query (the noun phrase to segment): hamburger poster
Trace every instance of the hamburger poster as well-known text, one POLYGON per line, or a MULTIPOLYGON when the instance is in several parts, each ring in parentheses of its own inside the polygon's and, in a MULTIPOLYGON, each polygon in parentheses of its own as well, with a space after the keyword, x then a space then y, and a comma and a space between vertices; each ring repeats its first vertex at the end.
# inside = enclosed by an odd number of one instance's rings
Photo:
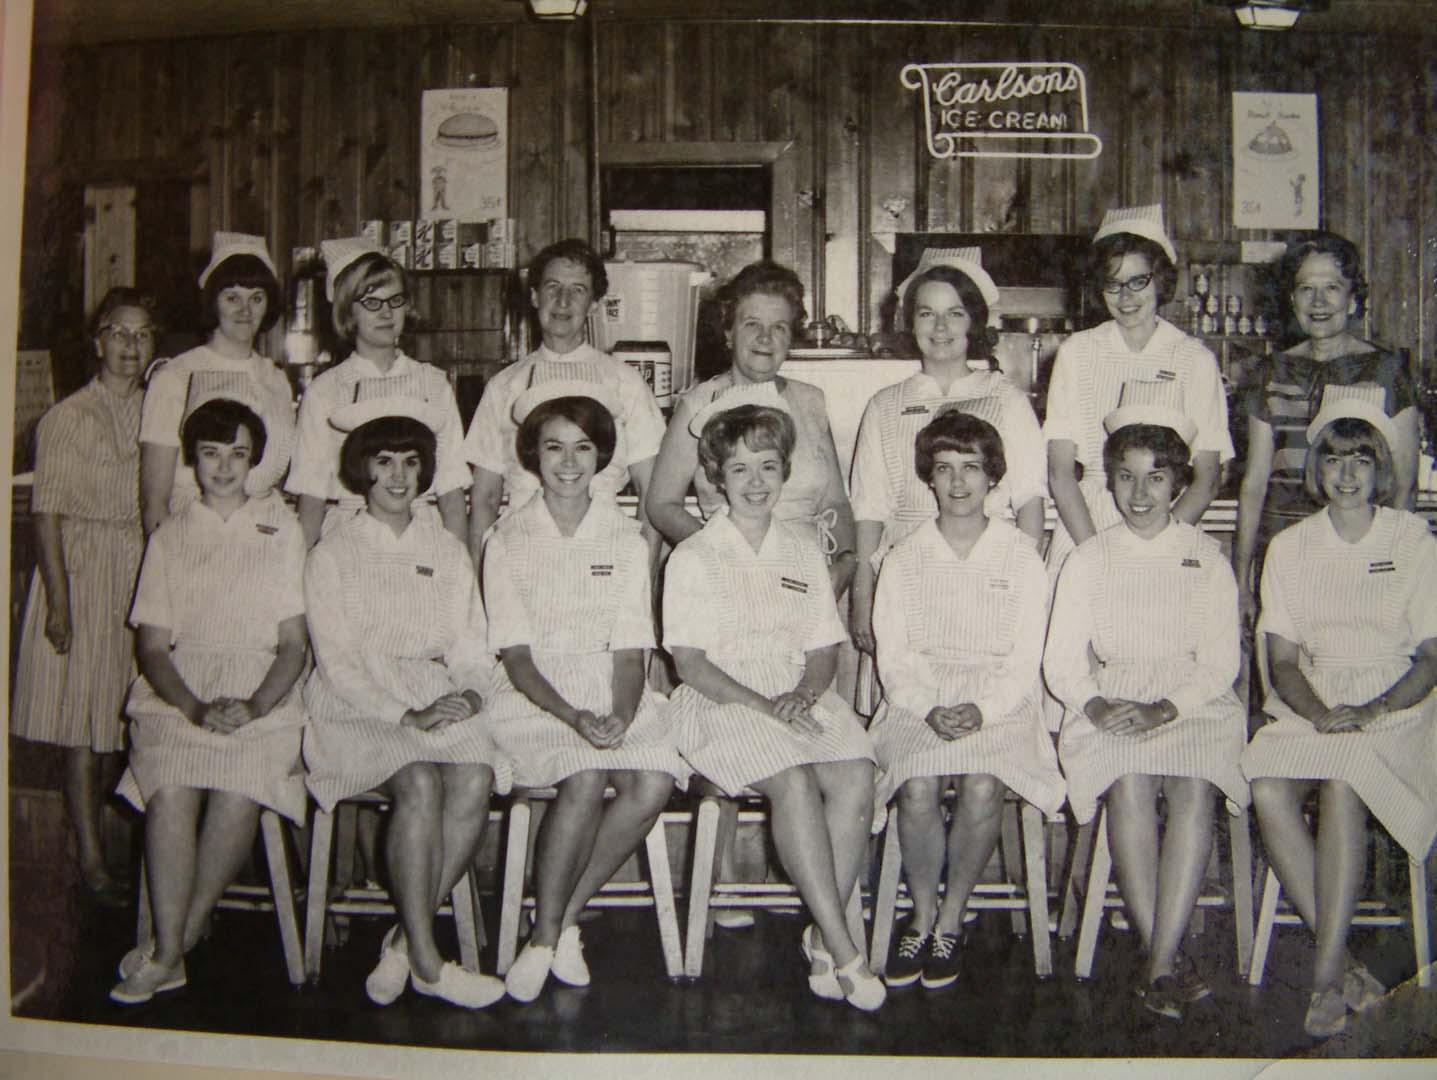
POLYGON ((427 90, 422 95, 419 218, 450 218, 465 222, 477 222, 508 217, 507 204, 508 121, 508 90, 504 88, 427 90))

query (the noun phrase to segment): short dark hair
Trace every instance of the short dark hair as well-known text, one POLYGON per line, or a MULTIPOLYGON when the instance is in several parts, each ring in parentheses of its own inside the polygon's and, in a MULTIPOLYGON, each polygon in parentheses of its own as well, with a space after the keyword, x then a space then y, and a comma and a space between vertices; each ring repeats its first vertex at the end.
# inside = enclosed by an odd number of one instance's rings
POLYGON ((1319 460, 1327 453, 1371 455, 1376 465, 1373 498, 1374 505, 1391 506, 1396 487, 1394 458, 1385 438, 1369 421, 1354 417, 1340 417, 1325 425, 1309 448, 1304 464, 1304 486, 1308 494, 1320 504, 1326 504, 1328 500, 1320 481, 1319 460))
POLYGON ((270 329, 282 314, 282 298, 279 284, 274 274, 257 256, 247 253, 238 253, 222 260, 210 274, 202 290, 203 311, 207 330, 213 330, 219 323, 217 303, 220 294, 228 288, 263 289, 267 300, 265 314, 258 329, 260 334, 270 329))
POLYGON ((368 421, 351 431, 341 446, 339 476, 344 488, 357 495, 366 496, 372 484, 368 463, 381 452, 404 453, 417 452, 421 463, 418 492, 423 493, 429 489, 434 479, 436 466, 436 439, 434 433, 420 421, 406 416, 385 416, 368 421))
POLYGON ((251 461, 256 464, 263 456, 267 441, 266 427, 261 418, 247 406, 233 399, 215 398, 200 405, 184 421, 181 428, 181 444, 184 464, 193 468, 197 459, 197 445, 200 441, 231 444, 236 441, 241 425, 248 430, 252 441, 251 461))
POLYGON ((98 338, 102 330, 109 325, 116 311, 124 307, 134 307, 143 310, 149 319, 154 333, 158 334, 156 302, 152 295, 138 288, 127 286, 116 286, 109 289, 101 299, 90 319, 89 330, 91 339, 98 338))
POLYGON ((595 445, 598 459, 596 471, 602 471, 612 461, 617 441, 617 432, 614 420, 608 409, 594 399, 586 396, 564 396, 545 401, 534 408, 519 426, 516 435, 516 454, 522 467, 536 476, 540 475, 539 460, 539 443, 544 424, 555 417, 568 420, 580 429, 595 445))
POLYGON ((1343 277, 1351 283, 1354 306, 1354 317, 1359 318, 1365 314, 1369 285, 1362 267, 1361 255, 1355 244, 1339 234, 1328 232, 1319 232, 1294 244, 1286 250, 1277 262, 1277 275, 1280 300, 1288 314, 1292 311, 1292 295, 1295 289, 1297 276, 1304 262, 1310 257, 1320 255, 1331 256, 1336 262, 1343 277))
POLYGON ((1151 451, 1156 468, 1171 470, 1177 489, 1182 490, 1191 484, 1193 477, 1190 449, 1179 434, 1168 426, 1138 423, 1126 425, 1106 437, 1103 448, 1103 457, 1107 490, 1113 491, 1114 475, 1127 451, 1137 449, 1151 451))
POLYGON ((382 252, 372 252, 361 256, 339 273, 335 282, 331 321, 336 332, 343 341, 353 345, 357 325, 353 313, 353 304, 362 299, 370 292, 386 284, 397 284, 401 291, 407 291, 406 277, 401 266, 382 252))
POLYGON ((806 320, 803 284, 794 270, 770 260, 760 260, 747 265, 719 289, 717 297, 720 325, 725 332, 732 330, 738 306, 747 296, 759 294, 780 297, 788 302, 793 314, 791 325, 796 331, 806 320))
POLYGON ((920 286, 929 282, 943 282, 954 288, 971 321, 967 334, 968 342, 967 355, 969 359, 992 359, 997 336, 988 325, 990 310, 982 292, 969 276, 957 268, 945 265, 930 267, 911 282, 903 297, 902 314, 905 331, 913 337, 916 297, 920 286))
POLYGON ((708 482, 717 488, 722 486, 722 466, 731 457, 740 441, 751 451, 778 450, 782 460, 784 481, 790 477, 792 455, 797 436, 794 422, 789 414, 769 406, 746 404, 717 414, 706 423, 698 441, 698 458, 708 482))
POLYGON ((538 252, 530 263, 528 278, 528 287, 537 292, 549 263, 558 260, 568 260, 582 265, 590 277, 592 300, 598 300, 608 293, 608 280, 604 261, 585 240, 577 238, 567 238, 549 245, 538 252))
POLYGON ((989 422, 954 408, 941 413, 920 430, 915 441, 915 471, 924 484, 930 483, 937 454, 945 450, 980 455, 984 472, 990 481, 996 485, 1006 475, 1006 458, 1000 434, 989 422))
POLYGON ((1091 253, 1090 282, 1099 304, 1099 310, 1106 310, 1102 306, 1102 284, 1110 276, 1112 265, 1130 253, 1145 257, 1151 266, 1158 305, 1162 306, 1172 299, 1176 289, 1177 271, 1173 261, 1156 241, 1133 233, 1119 232, 1110 234, 1094 242, 1091 253))

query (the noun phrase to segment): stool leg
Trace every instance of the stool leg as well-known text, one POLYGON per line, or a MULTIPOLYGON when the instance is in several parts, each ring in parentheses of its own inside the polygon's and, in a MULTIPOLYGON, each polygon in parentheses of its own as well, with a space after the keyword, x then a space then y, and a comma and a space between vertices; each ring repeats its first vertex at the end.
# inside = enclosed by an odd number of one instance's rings
POLYGON ((1411 906, 1411 918, 1416 956, 1418 985, 1423 988, 1431 987, 1433 981, 1426 870, 1425 860, 1408 857, 1411 906))
MULTIPOLYGON (((1019 853, 1021 849, 1019 838, 1019 819, 1020 813, 1018 803, 1005 798, 1000 809, 1000 856, 1005 882, 1014 883, 1019 880, 1019 853)), ((1027 917, 1023 909, 1014 906, 1010 913, 1013 934, 1020 939, 1027 934, 1027 917)))
POLYGON ((897 825, 897 807, 891 807, 885 833, 877 896, 874 903, 872 934, 870 953, 870 968, 874 974, 882 975, 886 968, 887 955, 890 949, 896 914, 897 897, 900 882, 902 858, 897 825))
POLYGON ((668 850, 664 816, 660 814, 645 840, 650 882, 667 975, 672 979, 683 975, 683 958, 668 850))
POLYGON ((1088 875, 1077 949, 1076 974, 1079 979, 1090 979, 1094 960, 1099 929, 1105 905, 1107 886, 1111 870, 1111 858, 1105 826, 1106 808, 1099 813, 1094 824, 1093 854, 1088 875))
POLYGON ((1092 822, 1078 827, 1070 847, 1065 876, 1063 904, 1058 932, 1060 938, 1066 940, 1072 937, 1078 922, 1081 898, 1077 887, 1084 867, 1088 866, 1091 858, 1094 826, 1092 822))
POLYGON ((1247 980, 1250 986, 1261 986, 1266 960, 1274 927, 1281 886, 1274 870, 1269 866, 1265 876, 1247 980))
POLYGON ((1252 957, 1254 929, 1253 920, 1253 879, 1251 839, 1248 810, 1243 810, 1237 817, 1227 816, 1232 880, 1232 889, 1237 957, 1237 972, 1241 977, 1247 973, 1252 957))
POLYGON ((330 858, 334 824, 334 815, 316 807, 312 826, 311 848, 304 943, 304 964, 306 979, 311 982, 318 982, 320 976, 324 940, 330 858))
POLYGON ((1029 919, 1032 929, 1032 944, 1036 975, 1042 979, 1053 975, 1053 964, 1049 926, 1045 839, 1042 815, 1037 807, 1025 802, 1020 807, 1025 864, 1024 890, 1027 898, 1029 919))
POLYGON ((294 908, 294 900, 281 821, 274 811, 264 810, 260 821, 274 904, 289 980, 296 987, 304 983, 306 974, 298 924, 294 908))
POLYGON ((450 898, 460 952, 461 964, 466 970, 477 973, 479 969, 479 953, 472 871, 468 871, 462 876, 451 892, 450 898))
POLYGON ((527 865, 529 830, 531 807, 528 798, 517 796, 513 799, 509 812, 499 927, 499 936, 496 972, 501 976, 507 973, 516 955, 519 923, 522 912, 525 870, 527 865))
POLYGON ((700 802, 696 816, 694 852, 688 901, 688 922, 685 940, 685 956, 684 973, 686 977, 697 978, 701 975, 709 914, 709 904, 712 890, 719 815, 719 800, 713 797, 703 797, 700 802))

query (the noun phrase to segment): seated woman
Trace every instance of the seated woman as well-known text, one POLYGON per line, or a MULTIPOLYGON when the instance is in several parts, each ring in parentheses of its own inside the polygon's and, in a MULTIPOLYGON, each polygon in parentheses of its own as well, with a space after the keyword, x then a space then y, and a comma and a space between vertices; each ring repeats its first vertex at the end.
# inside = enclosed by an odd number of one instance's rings
POLYGON ((252 464, 264 455, 266 429, 253 409, 231 399, 210 399, 196 407, 180 428, 184 461, 192 466, 201 496, 159 527, 149 541, 132 610, 140 673, 128 696, 130 760, 118 791, 145 813, 145 854, 155 939, 132 948, 119 965, 122 980, 109 994, 116 1003, 137 1004, 186 984, 185 954, 196 944, 214 907, 251 852, 261 807, 269 807, 302 824, 306 801, 298 764, 304 715, 296 685, 307 651, 301 579, 305 552, 297 520, 277 496, 248 497, 244 489, 252 464))
POLYGON ((769 800, 776 853, 816 921, 803 932, 802 948, 811 965, 809 985, 816 995, 875 1011, 885 1001, 885 986, 869 969, 845 922, 845 902, 852 893, 866 849, 873 809, 874 776, 872 747, 856 715, 831 691, 838 645, 844 638, 822 552, 806 534, 774 517, 793 453, 796 428, 786 408, 748 405, 704 416, 697 453, 708 482, 724 495, 728 505, 676 548, 668 563, 663 603, 664 637, 683 683, 672 696, 678 748, 694 769, 732 796, 751 786, 769 800))
POLYGON ((955 409, 941 414, 917 433, 914 456, 917 475, 936 498, 939 513, 891 549, 878 582, 874 622, 879 668, 885 698, 870 730, 882 771, 880 796, 897 791, 898 834, 914 912, 906 930, 897 940, 884 977, 890 987, 906 986, 920 979, 928 990, 948 986, 960 977, 959 938, 967 899, 998 842, 1003 797, 1010 788, 1051 816, 1063 804, 1064 786, 1051 740, 1042 721, 1039 673, 1047 613, 1048 577, 1031 541, 1011 523, 987 518, 984 501, 1006 472, 1004 448, 997 430, 988 422, 955 409), (946 843, 947 887, 940 907, 937 890, 946 855, 941 797, 951 784, 959 796, 946 843))
POLYGON ((1078 544, 1059 577, 1043 664, 1049 688, 1065 707, 1058 750, 1077 822, 1090 822, 1101 798, 1106 801, 1108 834, 1119 890, 1148 956, 1137 992, 1149 1011, 1180 1020, 1184 1006, 1211 992, 1179 947, 1199 892, 1212 843, 1214 785, 1239 807, 1246 805, 1249 791, 1237 765, 1245 737, 1245 715, 1232 689, 1239 665, 1236 581, 1216 542, 1172 516, 1172 507, 1190 480, 1190 446, 1197 427, 1181 413, 1155 405, 1118 408, 1105 419, 1104 471, 1121 521, 1078 544), (1160 844, 1157 798, 1167 803, 1160 844))
POLYGON ((645 686, 646 650, 654 647, 647 553, 638 522, 626 517, 611 500, 592 500, 589 483, 610 461, 617 437, 613 414, 593 384, 554 381, 542 384, 518 398, 517 458, 542 484, 542 491, 499 521, 485 548, 483 578, 491 650, 499 653, 506 677, 498 681, 488 715, 495 741, 514 760, 515 782, 527 787, 557 786, 558 796, 544 814, 536 845, 536 915, 533 934, 505 978, 509 997, 526 1002, 536 998, 550 973, 567 985, 589 985, 577 918, 587 903, 649 833, 678 779, 689 774, 668 736, 667 703, 645 686), (603 800, 608 784, 618 791, 612 802, 603 800))
POLYGON ((326 812, 342 799, 378 788, 392 800, 384 854, 399 921, 386 935, 365 991, 377 1005, 393 1003, 411 980, 415 991, 471 1008, 485 1007, 503 996, 503 982, 442 960, 433 933, 433 914, 467 869, 484 829, 491 787, 508 790, 508 768, 480 714, 494 674, 477 582, 465 545, 446 530, 435 508, 413 503, 434 478, 436 417, 424 401, 387 398, 341 408, 332 421, 349 433, 340 451, 340 476, 348 490, 366 495, 367 510, 344 520, 321 539, 308 556, 304 586, 317 664, 303 692, 311 719, 304 746, 310 792, 326 812))
POLYGON ((1392 455, 1401 431, 1381 407, 1354 398, 1334 400, 1332 390, 1307 431, 1306 489, 1326 507, 1275 536, 1262 575, 1259 637, 1266 642, 1271 684, 1265 709, 1274 719, 1257 732, 1241 761, 1252 787, 1264 848, 1286 894, 1317 940, 1306 1031, 1313 1036, 1333 1035, 1345 1027, 1347 1009, 1364 1010, 1385 992, 1380 983, 1347 952, 1347 939, 1364 875, 1369 810, 1413 858, 1424 858, 1437 834, 1437 791, 1432 780, 1432 749, 1437 703, 1430 694, 1437 677, 1437 545, 1422 518, 1389 506, 1398 489, 1392 455), (1316 842, 1302 809, 1317 788, 1316 842))

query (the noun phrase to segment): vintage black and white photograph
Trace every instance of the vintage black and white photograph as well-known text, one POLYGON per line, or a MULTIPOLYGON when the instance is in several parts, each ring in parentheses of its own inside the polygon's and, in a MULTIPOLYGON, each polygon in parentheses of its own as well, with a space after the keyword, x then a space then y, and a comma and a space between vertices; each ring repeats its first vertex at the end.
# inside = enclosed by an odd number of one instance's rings
POLYGON ((932 1068, 1157 1070, 1245 1076, 1274 1059, 1420 1072, 1437 1050, 1431 907, 1437 827, 1437 29, 1423 0, 25 0, 2 8, 6 198, 0 337, 13 336, 8 685, 8 1009, 3 1045, 21 1050, 376 1076, 463 1071, 932 1068))

